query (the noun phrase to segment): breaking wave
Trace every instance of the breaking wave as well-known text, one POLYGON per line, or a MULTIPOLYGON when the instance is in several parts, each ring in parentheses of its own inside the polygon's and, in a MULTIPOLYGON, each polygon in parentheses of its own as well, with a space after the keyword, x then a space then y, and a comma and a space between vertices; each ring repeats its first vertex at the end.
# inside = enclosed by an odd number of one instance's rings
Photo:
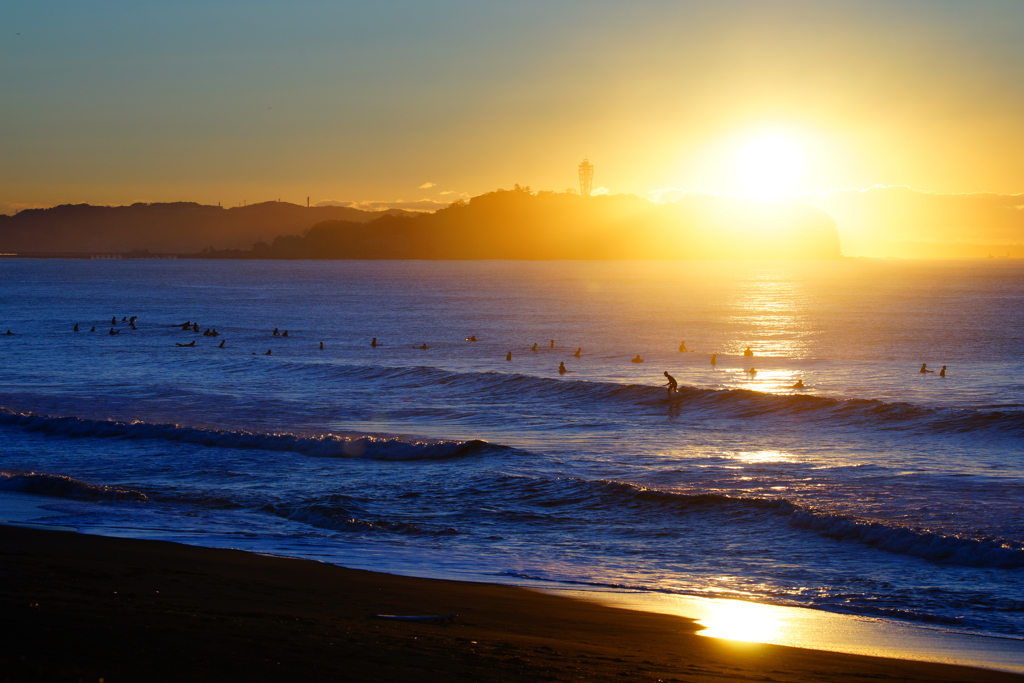
POLYGON ((115 486, 89 484, 67 476, 38 473, 22 473, 6 471, 0 471, 0 490, 13 491, 80 500, 99 501, 148 501, 147 496, 139 491, 115 486))
POLYGON ((309 456, 397 460, 442 459, 474 455, 488 449, 505 449, 480 440, 461 441, 450 440, 418 440, 366 435, 340 435, 304 436, 287 433, 264 433, 245 431, 202 429, 170 424, 154 424, 142 422, 121 422, 109 420, 91 420, 74 417, 55 417, 18 413, 0 408, 0 424, 19 427, 25 430, 78 438, 158 439, 214 447, 298 452, 309 456))

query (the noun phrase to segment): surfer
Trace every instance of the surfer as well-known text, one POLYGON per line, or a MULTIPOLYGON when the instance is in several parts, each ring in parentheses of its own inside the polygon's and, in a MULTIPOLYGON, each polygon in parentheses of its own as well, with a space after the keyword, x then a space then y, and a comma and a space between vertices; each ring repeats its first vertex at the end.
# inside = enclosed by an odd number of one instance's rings
POLYGON ((747 371, 748 373, 752 375, 752 377, 756 375, 758 373, 757 372, 756 368, 751 367, 751 369, 747 371))
POLYGON ((939 373, 939 376, 944 378, 946 375, 946 367, 944 364, 941 369, 939 373))
POLYGON ((573 354, 575 358, 580 358, 582 349, 580 346, 574 354, 573 354))
POLYGON ((268 349, 268 351, 264 354, 262 355, 268 355, 266 356, 272 355, 272 350, 268 349))
POLYGON ((119 330, 117 330, 112 327, 111 327, 109 331, 109 335, 115 335, 119 333, 119 330))
POLYGON ((537 343, 534 343, 532 347, 531 346, 531 351, 536 352, 538 351, 537 347, 537 343))
POLYGON ((423 350, 427 350, 429 348, 427 344, 425 343, 422 344, 422 345, 418 347, 414 347, 414 348, 423 350))
POLYGON ((376 348, 378 345, 377 339, 378 338, 374 337, 371 342, 371 347, 376 348))
POLYGON ((272 336, 279 336, 280 334, 279 329, 275 327, 272 333, 272 336))
POLYGON ((90 332, 95 332, 96 329, 95 326, 92 326, 90 330, 90 332))
POLYGON ((666 371, 663 372, 664 376, 668 379, 667 386, 666 384, 669 397, 671 397, 672 393, 677 391, 677 380, 666 371))
POLYGON ((188 343, 176 343, 177 348, 178 347, 195 347, 195 340, 192 341, 188 343))
POLYGON ((755 354, 754 353, 749 346, 745 349, 743 356, 747 357, 751 357, 755 354))
POLYGON ((193 332, 198 333, 199 331, 199 326, 197 322, 196 321, 193 325, 192 330, 193 332))
POLYGON ((918 371, 921 373, 933 373, 936 371, 927 369, 926 364, 927 363, 922 363, 921 369, 918 371))
POLYGON ((283 337, 287 337, 289 336, 288 331, 289 330, 285 330, 282 334, 281 336, 283 337))
POLYGON ((226 340, 222 340, 218 346, 217 348, 225 348, 225 346, 226 340))
POLYGON ((713 353, 711 356, 710 363, 713 367, 717 365, 717 353, 713 353))
POLYGON ((74 327, 74 331, 78 332, 79 330, 79 325, 76 323, 74 327))
POLYGON ((564 365, 564 361, 561 361, 559 365, 558 372, 561 374, 568 372, 564 365))
POLYGON ((555 340, 551 339, 553 340, 550 340, 550 348, 555 348, 555 340))
POLYGON ((116 317, 117 316, 112 316, 111 324, 112 326, 117 324, 116 317))
POLYGON ((638 353, 637 356, 630 361, 633 363, 641 363, 645 362, 643 358, 638 353))
POLYGON ((474 342, 478 341, 476 337, 475 336, 471 336, 464 339, 466 341, 474 342))
POLYGON ((14 336, 14 333, 13 333, 9 330, 8 329, 5 336, 14 336))
POLYGON ((512 353, 510 350, 507 354, 506 359, 506 361, 511 361, 512 359, 512 353))
POLYGON ((321 341, 319 344, 319 348, 320 350, 324 350, 324 343, 321 341))
POLYGON ((679 348, 679 352, 688 352, 688 350, 686 347, 684 339, 680 344, 679 348))
POLYGON ((791 386, 791 388, 798 389, 806 388, 802 381, 802 379, 798 379, 798 380, 795 384, 791 386))

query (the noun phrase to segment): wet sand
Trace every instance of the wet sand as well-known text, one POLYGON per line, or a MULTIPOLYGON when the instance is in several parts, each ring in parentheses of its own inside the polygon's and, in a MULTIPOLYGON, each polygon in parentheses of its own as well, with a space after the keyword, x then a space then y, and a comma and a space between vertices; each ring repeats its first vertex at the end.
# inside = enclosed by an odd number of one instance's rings
POLYGON ((695 621, 683 617, 620 609, 514 587, 402 577, 348 569, 322 563, 161 542, 93 536, 53 530, 0 526, 0 619, 5 637, 0 640, 0 671, 9 681, 223 681, 227 680, 276 681, 703 681, 1024 681, 1024 676, 996 671, 720 640, 697 636, 695 621), (454 623, 402 622, 375 618, 374 614, 435 615, 457 613, 454 623))

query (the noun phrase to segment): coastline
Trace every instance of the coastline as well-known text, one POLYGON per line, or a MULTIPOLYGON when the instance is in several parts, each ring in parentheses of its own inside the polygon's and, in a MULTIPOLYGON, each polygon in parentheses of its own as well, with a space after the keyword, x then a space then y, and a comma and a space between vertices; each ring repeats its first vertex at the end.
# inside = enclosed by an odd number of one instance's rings
POLYGON ((0 583, 0 615, 10 636, 0 646, 0 663, 11 680, 226 680, 463 680, 516 681, 531 680, 648 681, 803 680, 1024 681, 1024 676, 1000 671, 716 639, 695 635, 700 628, 693 618, 616 608, 512 586, 414 578, 349 569, 319 562, 163 542, 87 535, 49 529, 0 525, 4 581, 0 583), (458 613, 453 623, 409 622, 374 619, 373 614, 436 615, 458 613))

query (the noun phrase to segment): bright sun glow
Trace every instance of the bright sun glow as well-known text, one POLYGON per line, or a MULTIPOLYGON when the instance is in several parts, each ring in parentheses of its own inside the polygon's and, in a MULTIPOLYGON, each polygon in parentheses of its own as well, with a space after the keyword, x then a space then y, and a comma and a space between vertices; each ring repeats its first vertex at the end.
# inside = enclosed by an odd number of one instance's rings
POLYGON ((749 196, 764 199, 774 199, 792 193, 803 171, 803 156, 798 146, 790 140, 779 137, 763 137, 755 140, 744 148, 737 161, 736 172, 744 192, 749 196))

